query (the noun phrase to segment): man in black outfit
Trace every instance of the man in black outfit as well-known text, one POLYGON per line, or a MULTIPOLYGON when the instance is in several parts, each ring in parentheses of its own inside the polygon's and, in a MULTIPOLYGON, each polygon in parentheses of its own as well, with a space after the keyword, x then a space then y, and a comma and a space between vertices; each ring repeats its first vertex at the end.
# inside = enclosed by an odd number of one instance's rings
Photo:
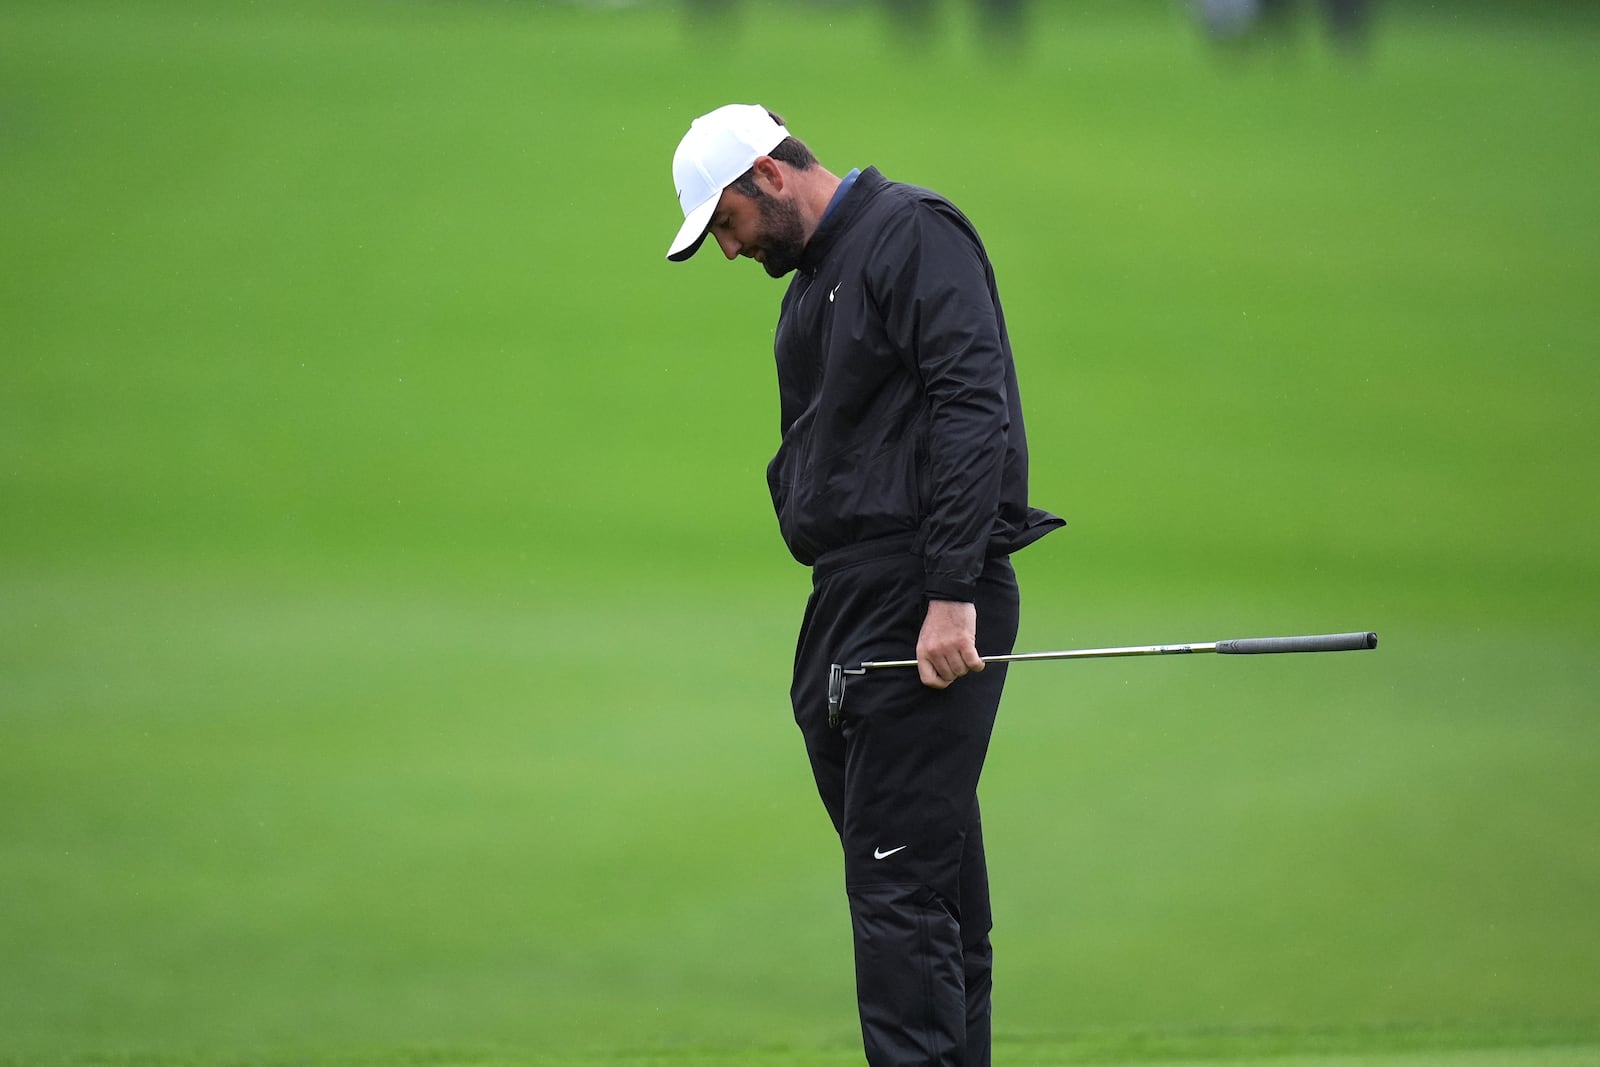
POLYGON ((871 1065, 987 1065, 990 1061, 991 920, 977 788, 1003 687, 1004 665, 985 668, 979 655, 1010 652, 1018 623, 1018 589, 1009 556, 1063 523, 1027 503, 1027 449, 1013 360, 992 270, 979 237, 963 213, 932 191, 888 181, 874 168, 835 177, 767 109, 730 104, 696 120, 675 153, 673 173, 685 219, 667 258, 687 260, 710 234, 728 258, 751 257, 774 278, 794 274, 782 302, 775 340, 783 439, 767 473, 782 535, 796 560, 813 568, 813 587, 799 635, 790 697, 821 797, 841 840, 854 937, 858 1004, 867 1058, 871 1065), (828 724, 830 664, 901 658, 914 647, 918 671, 878 671, 853 679, 840 727, 828 724))

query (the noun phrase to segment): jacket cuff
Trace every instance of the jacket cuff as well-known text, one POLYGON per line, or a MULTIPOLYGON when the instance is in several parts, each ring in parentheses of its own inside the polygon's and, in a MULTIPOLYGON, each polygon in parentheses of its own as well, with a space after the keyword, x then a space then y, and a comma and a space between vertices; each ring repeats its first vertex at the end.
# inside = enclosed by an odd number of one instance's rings
POLYGON ((971 603, 975 601, 976 590, 977 586, 976 582, 965 582, 948 575, 929 575, 925 582, 925 593, 928 600, 938 600, 971 603))

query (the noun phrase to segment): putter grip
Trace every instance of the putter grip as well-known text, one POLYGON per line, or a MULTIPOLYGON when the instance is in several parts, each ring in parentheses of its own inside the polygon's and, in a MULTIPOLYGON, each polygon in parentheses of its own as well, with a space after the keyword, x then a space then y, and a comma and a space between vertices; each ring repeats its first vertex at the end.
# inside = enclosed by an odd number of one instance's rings
POLYGON ((1236 639, 1216 642, 1216 652, 1223 654, 1252 654, 1348 651, 1374 649, 1378 643, 1378 635, 1374 632, 1356 632, 1352 633, 1287 637, 1236 639))

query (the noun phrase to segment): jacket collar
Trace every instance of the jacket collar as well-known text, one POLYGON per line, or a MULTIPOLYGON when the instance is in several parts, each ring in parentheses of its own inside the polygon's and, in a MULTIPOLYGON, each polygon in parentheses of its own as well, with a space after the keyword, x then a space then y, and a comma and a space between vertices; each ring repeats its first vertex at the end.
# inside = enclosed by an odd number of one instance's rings
POLYGON ((813 273, 826 258, 833 246, 859 215, 866 204, 888 183, 875 166, 863 169, 844 198, 817 228, 806 245, 799 263, 799 269, 813 273))

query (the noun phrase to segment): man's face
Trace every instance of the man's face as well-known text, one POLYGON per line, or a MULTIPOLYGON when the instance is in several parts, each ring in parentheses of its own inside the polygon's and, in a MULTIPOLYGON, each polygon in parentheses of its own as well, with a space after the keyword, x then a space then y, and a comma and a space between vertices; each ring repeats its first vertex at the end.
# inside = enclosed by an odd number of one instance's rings
POLYGON ((781 277, 798 267, 804 248, 806 237, 798 208, 792 200, 758 190, 759 195, 752 197, 731 187, 724 191, 711 220, 709 231, 730 261, 739 255, 754 259, 774 278, 781 277))

